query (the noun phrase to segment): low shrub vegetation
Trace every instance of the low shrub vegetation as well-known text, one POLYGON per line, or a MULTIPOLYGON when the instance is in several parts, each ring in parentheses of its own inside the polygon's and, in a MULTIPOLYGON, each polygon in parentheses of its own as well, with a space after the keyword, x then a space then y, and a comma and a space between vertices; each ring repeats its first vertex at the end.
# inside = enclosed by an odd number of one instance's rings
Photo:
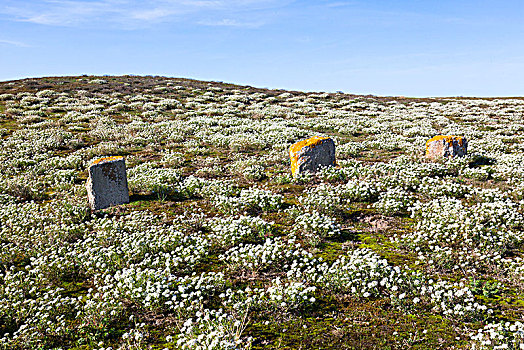
POLYGON ((123 76, 42 78, 0 83, 0 349, 473 349, 522 349, 524 345, 524 150, 523 99, 402 99, 278 91, 181 79, 123 76), (94 212, 87 207, 86 170, 92 159, 113 155, 125 156, 131 203, 94 212), (295 142, 316 135, 333 137, 337 145, 337 165, 313 173, 290 177, 289 147, 295 142), (424 155, 426 140, 437 134, 463 135, 470 141, 467 157, 429 162, 424 155))

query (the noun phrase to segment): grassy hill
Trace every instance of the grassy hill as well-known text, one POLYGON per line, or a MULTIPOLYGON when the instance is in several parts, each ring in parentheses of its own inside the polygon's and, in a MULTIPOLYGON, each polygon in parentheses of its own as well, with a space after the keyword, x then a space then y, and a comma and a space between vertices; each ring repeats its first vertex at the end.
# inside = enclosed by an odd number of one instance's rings
POLYGON ((0 349, 55 348, 92 349, 336 349, 466 349, 519 348, 524 342, 523 248, 524 232, 524 100, 520 98, 443 98, 419 99, 271 90, 221 83, 159 77, 109 76, 48 77, 0 83, 0 349), (131 203, 92 213, 87 204, 87 168, 93 159, 115 155, 125 156, 131 203), (337 166, 294 178, 290 175, 289 147, 295 142, 316 135, 333 137, 337 145, 337 166), (424 157, 425 141, 438 134, 464 135, 469 141, 468 157, 431 162, 424 157))

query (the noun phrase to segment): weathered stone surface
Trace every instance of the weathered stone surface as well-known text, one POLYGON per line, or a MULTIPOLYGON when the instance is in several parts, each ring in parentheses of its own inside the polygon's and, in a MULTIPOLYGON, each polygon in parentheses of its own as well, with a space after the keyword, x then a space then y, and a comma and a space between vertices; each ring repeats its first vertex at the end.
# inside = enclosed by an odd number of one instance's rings
POLYGON ((446 135, 439 135, 432 138, 426 142, 426 157, 435 160, 440 158, 449 157, 459 157, 463 156, 467 154, 467 142, 466 138, 462 136, 446 135))
POLYGON ((86 184, 88 196, 88 200, 90 207, 94 210, 103 209, 112 206, 129 203, 129 196, 126 172, 125 161, 122 156, 114 156, 95 160, 89 167, 89 177, 86 184))
POLYGON ((334 142, 331 138, 327 137, 314 136, 314 137, 298 142, 291 146, 290 150, 291 166, 292 175, 296 177, 298 173, 308 172, 315 173, 318 169, 319 166, 334 166, 336 161, 335 156, 335 146, 334 142))

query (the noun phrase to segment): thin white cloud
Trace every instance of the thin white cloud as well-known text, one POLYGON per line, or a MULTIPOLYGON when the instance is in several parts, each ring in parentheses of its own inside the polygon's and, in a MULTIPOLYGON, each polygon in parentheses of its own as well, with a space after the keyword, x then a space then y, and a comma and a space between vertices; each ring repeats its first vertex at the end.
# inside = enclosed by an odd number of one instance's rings
POLYGON ((0 7, 0 13, 7 15, 10 19, 18 21, 47 25, 67 26, 99 19, 103 17, 113 16, 118 13, 118 4, 123 2, 111 0, 89 1, 63 0, 45 0, 41 2, 29 2, 23 3, 10 1, 8 6, 0 7))
POLYGON ((7 45, 19 47, 29 47, 31 46, 22 42, 10 40, 0 39, 0 45, 7 45))
POLYGON ((149 0, 145 1, 133 0, 50 0, 21 2, 14 0, 5 0, 4 6, 0 5, 0 13, 12 20, 46 25, 61 26, 73 26, 109 23, 130 27, 172 20, 192 20, 197 23, 202 22, 208 25, 239 26, 237 27, 258 26, 261 22, 250 21, 240 21, 233 18, 236 14, 241 13, 249 15, 253 12, 286 5, 291 0, 160 0, 149 0), (210 18, 204 22, 203 18, 210 18))
POLYGON ((129 18, 131 19, 145 21, 159 21, 174 15, 178 13, 176 11, 164 8, 156 8, 142 11, 133 11, 129 12, 129 18))
POLYGON ((223 20, 215 21, 202 21, 198 22, 198 24, 208 26, 230 27, 256 28, 260 27, 265 23, 261 21, 245 22, 240 22, 236 20, 232 19, 221 19, 223 20))
POLYGON ((355 4, 355 2, 353 1, 350 2, 346 1, 336 1, 334 2, 330 2, 325 6, 333 8, 336 7, 343 7, 355 4))

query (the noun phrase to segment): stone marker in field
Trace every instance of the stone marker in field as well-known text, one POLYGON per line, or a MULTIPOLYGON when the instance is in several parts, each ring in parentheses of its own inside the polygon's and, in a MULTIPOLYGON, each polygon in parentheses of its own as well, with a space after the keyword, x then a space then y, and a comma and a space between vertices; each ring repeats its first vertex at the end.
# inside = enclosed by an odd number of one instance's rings
POLYGON ((335 146, 334 141, 328 137, 315 136, 308 139, 300 141, 291 146, 289 153, 290 153, 291 163, 291 170, 294 177, 296 177, 299 173, 308 172, 315 173, 319 166, 335 166, 335 146))
POLYGON ((129 203, 129 196, 124 156, 113 156, 98 159, 92 162, 88 170, 89 176, 86 184, 88 196, 88 200, 90 207, 94 210, 103 209, 112 206, 129 203))
POLYGON ((467 142, 466 138, 462 136, 446 135, 439 135, 432 138, 426 142, 426 157, 435 160, 440 158, 449 157, 459 157, 463 156, 467 154, 467 142))

